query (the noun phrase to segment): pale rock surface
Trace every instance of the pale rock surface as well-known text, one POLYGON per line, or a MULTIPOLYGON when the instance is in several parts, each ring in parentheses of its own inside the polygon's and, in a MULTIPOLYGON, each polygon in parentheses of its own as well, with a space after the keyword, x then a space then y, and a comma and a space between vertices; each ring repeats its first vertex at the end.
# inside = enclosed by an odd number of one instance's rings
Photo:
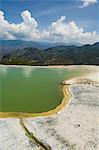
POLYGON ((19 122, 19 119, 0 119, 0 150, 37 150, 39 149, 35 144, 31 143, 31 142, 25 134, 25 133, 21 126, 19 122))
POLYGON ((72 93, 72 97, 70 101, 66 107, 64 108, 62 112, 57 115, 48 117, 41 117, 33 119, 25 119, 24 122, 28 129, 32 132, 42 141, 49 144, 53 150, 99 150, 99 86, 81 84, 75 84, 70 87, 70 92, 72 93))
MULTIPOLYGON (((43 116, 40 117, 23 119, 23 121, 29 132, 32 132, 35 137, 40 141, 50 146, 52 150, 99 150, 99 82, 98 84, 99 78, 99 71, 98 67, 93 66, 92 69, 94 70, 94 74, 89 74, 88 76, 84 77, 84 82, 87 77, 88 81, 90 79, 95 81, 96 83, 91 84, 87 82, 83 83, 78 83, 78 79, 83 80, 83 78, 79 78, 70 80, 67 82, 72 85, 69 86, 69 90, 72 96, 69 101, 69 103, 65 106, 64 107, 62 111, 50 116, 43 117, 43 116)), ((41 148, 37 146, 35 142, 31 141, 29 137, 26 134, 19 121, 19 119, 5 119, 1 118, 0 121, 0 150, 39 150, 37 149, 41 150, 41 148)))

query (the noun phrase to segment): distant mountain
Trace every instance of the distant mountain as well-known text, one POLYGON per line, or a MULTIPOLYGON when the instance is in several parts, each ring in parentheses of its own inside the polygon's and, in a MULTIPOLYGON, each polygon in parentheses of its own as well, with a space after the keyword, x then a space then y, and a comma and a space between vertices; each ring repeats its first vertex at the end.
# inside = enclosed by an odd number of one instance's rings
POLYGON ((80 47, 84 45, 85 44, 73 42, 71 42, 69 43, 60 44, 60 45, 69 46, 74 45, 75 46, 79 46, 80 47))
POLYGON ((98 47, 99 47, 99 42, 98 42, 94 44, 92 45, 98 47))
POLYGON ((72 45, 70 46, 56 46, 49 48, 45 49, 47 50, 43 50, 36 48, 24 48, 21 50, 17 50, 8 54, 2 56, 1 60, 1 64, 11 64, 34 65, 75 65, 82 64, 99 65, 99 43, 96 43, 92 45, 87 44, 89 45, 80 46, 82 47, 72 45))
POLYGON ((12 51, 14 51, 18 49, 20 49, 20 50, 24 48, 30 47, 34 47, 40 49, 44 49, 49 48, 49 43, 43 42, 29 41, 15 40, 1 40, 0 43, 0 49, 3 54, 8 53, 12 51))
POLYGON ((24 48, 33 47, 31 48, 36 48, 44 50, 51 47, 62 45, 67 46, 71 45, 82 46, 82 44, 78 43, 62 43, 64 42, 60 43, 62 42, 56 43, 43 42, 33 41, 29 41, 15 40, 1 40, 0 43, 0 53, 3 54, 1 55, 6 54, 13 51, 20 49, 20 50, 24 48))

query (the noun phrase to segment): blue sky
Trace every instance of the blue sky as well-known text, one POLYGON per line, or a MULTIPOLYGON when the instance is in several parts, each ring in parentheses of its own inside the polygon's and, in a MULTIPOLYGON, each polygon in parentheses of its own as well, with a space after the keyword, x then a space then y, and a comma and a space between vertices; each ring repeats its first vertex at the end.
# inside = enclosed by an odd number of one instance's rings
POLYGON ((66 20, 67 22, 70 21, 75 20, 75 21, 79 26, 84 27, 87 31, 91 31, 96 30, 98 33, 99 31, 99 27, 98 29, 97 23, 99 19, 99 14, 98 16, 99 8, 99 4, 95 4, 83 9, 78 8, 78 7, 76 6, 81 4, 81 1, 79 0, 1 0, 1 11, 2 9, 5 13, 5 18, 10 21, 9 22, 13 23, 18 23, 22 21, 22 19, 20 15, 22 11, 26 10, 27 8, 32 14, 32 16, 39 20, 40 26, 41 28, 45 28, 53 21, 57 19, 61 16, 66 16, 66 20))
POLYGON ((95 32, 99 33, 99 26, 98 28, 99 22, 99 16, 98 12, 99 8, 99 2, 95 3, 83 8, 79 8, 78 6, 82 5, 82 0, 1 0, 1 9, 4 13, 5 20, 6 20, 10 23, 16 23, 14 24, 21 23, 22 21, 21 12, 28 10, 31 14, 33 18, 37 20, 39 29, 42 30, 48 28, 50 24, 58 19, 62 16, 65 16, 66 18, 64 22, 67 23, 73 21, 74 21, 79 28, 83 28, 85 32, 90 32, 97 31, 95 32))

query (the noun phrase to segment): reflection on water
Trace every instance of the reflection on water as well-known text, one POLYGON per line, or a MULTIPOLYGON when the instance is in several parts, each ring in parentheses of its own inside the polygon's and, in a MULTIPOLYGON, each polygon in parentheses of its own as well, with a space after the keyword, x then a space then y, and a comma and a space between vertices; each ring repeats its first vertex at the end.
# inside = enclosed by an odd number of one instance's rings
POLYGON ((30 66, 26 67, 22 67, 22 73, 23 73, 25 77, 30 77, 32 73, 32 71, 36 68, 34 68, 30 66))
POLYGON ((8 68, 12 68, 12 70, 16 70, 14 69, 16 68, 21 71, 24 76, 27 77, 31 76, 33 70, 37 68, 29 66, 14 66, 16 67, 12 66, 6 66, 8 65, 3 66, 5 65, 0 65, 0 74, 2 75, 6 75, 8 70, 8 68))
POLYGON ((62 99, 62 86, 60 83, 64 80, 72 77, 77 76, 81 74, 81 69, 79 69, 79 71, 75 69, 73 70, 65 68, 46 68, 26 66, 0 66, 1 81, 0 90, 0 91, 2 95, 0 102, 1 108, 0 106, 0 111, 5 112, 40 112, 47 111, 53 109, 58 105, 59 105, 62 99))
POLYGON ((8 66, 0 66, 0 75, 6 75, 7 73, 8 66))

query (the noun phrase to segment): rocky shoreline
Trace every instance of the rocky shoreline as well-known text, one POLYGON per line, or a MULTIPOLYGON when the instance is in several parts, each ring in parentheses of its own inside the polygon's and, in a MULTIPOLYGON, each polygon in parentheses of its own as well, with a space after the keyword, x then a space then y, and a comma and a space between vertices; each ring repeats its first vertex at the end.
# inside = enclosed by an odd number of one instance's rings
POLYGON ((1 118, 0 121, 0 150, 16 150, 14 149, 20 150, 24 149, 25 150, 38 150, 42 149, 59 150, 99 150, 99 76, 96 75, 99 74, 99 70, 97 65, 97 67, 93 67, 94 73, 92 74, 86 75, 86 77, 75 78, 67 81, 64 83, 69 85, 69 90, 72 96, 71 97, 67 105, 65 105, 61 111, 56 114, 47 116, 41 116, 33 118, 34 117, 27 118, 15 118, 1 118), (21 125, 20 122, 21 119, 24 125, 28 131, 29 135, 27 135, 27 133, 21 125), (42 142, 44 146, 45 147, 41 147, 42 142))
POLYGON ((71 95, 70 94, 68 84, 67 84, 63 86, 63 98, 60 104, 61 105, 58 105, 55 109, 47 111, 48 112, 36 113, 30 113, 16 112, 0 112, 0 118, 26 118, 35 117, 44 116, 48 116, 52 115, 57 114, 60 112, 62 112, 60 111, 64 108, 62 107, 66 107, 65 106, 68 102, 70 98, 71 95))

